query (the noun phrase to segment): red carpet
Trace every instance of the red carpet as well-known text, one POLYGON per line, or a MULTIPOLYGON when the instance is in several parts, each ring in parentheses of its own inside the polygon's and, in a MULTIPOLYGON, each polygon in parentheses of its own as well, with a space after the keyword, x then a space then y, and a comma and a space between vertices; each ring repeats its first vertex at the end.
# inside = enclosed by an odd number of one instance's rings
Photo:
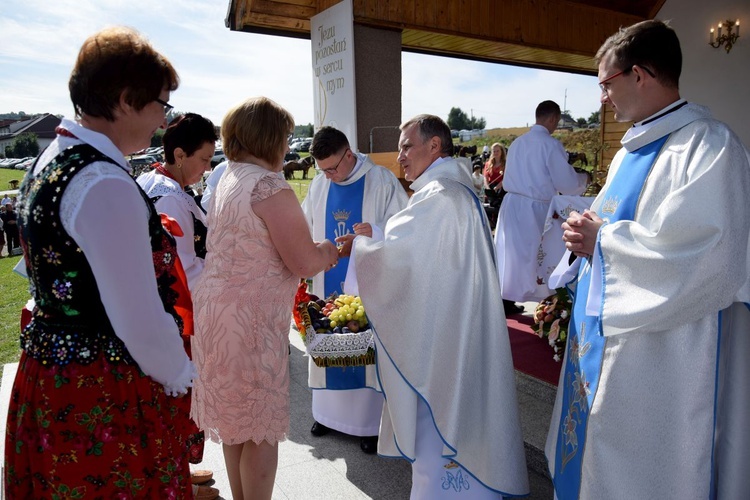
POLYGON ((557 386, 562 362, 553 361, 554 351, 548 344, 547 340, 538 337, 532 329, 532 318, 522 315, 513 315, 507 319, 509 336, 514 368, 526 374, 557 386))

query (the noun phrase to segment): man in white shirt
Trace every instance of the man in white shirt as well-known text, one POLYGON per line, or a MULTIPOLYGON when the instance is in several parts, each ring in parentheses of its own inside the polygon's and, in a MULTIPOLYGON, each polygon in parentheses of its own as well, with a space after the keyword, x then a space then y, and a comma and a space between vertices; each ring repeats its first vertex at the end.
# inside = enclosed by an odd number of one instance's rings
POLYGON ((747 149, 726 125, 712 118, 707 109, 679 98, 682 53, 676 33, 661 21, 649 20, 623 29, 608 39, 597 54, 602 102, 611 106, 617 121, 633 121, 609 169, 607 181, 588 212, 572 215, 563 225, 565 245, 579 257, 574 302, 565 357, 546 449, 558 499, 661 498, 745 499, 750 491, 750 432, 746 423, 750 410, 750 334, 750 290, 748 252, 750 229, 750 163, 747 149))
POLYGON ((559 105, 552 101, 544 101, 536 107, 536 123, 529 132, 516 139, 509 148, 506 167, 503 179, 503 188, 507 193, 500 208, 495 235, 495 242, 498 259, 498 271, 506 315, 519 312, 523 310, 511 302, 516 301, 538 301, 549 295, 547 285, 538 284, 537 273, 539 252, 544 223, 552 197, 558 194, 579 195, 584 192, 589 179, 587 174, 577 172, 567 163, 567 155, 561 143, 550 135, 556 130, 561 114, 559 105))

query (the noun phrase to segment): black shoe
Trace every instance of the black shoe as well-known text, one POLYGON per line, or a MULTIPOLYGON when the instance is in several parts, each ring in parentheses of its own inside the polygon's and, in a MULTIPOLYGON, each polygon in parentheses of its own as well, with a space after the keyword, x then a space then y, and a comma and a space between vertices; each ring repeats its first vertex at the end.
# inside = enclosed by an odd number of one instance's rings
POLYGON ((504 306, 504 310, 506 317, 510 315, 519 314, 525 310, 524 306, 520 306, 511 301, 503 301, 504 306))
POLYGON ((310 431, 312 435, 313 435, 317 437, 323 436, 329 433, 331 429, 324 425, 316 421, 313 425, 310 431))
POLYGON ((367 454, 375 454, 377 451, 378 436, 369 436, 365 437, 361 437, 360 446, 363 452, 367 454))

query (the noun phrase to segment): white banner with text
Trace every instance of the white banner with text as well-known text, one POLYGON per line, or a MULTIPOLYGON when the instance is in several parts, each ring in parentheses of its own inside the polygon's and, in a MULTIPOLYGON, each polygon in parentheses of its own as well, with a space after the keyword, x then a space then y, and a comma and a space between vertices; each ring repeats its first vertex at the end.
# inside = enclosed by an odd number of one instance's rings
POLYGON ((353 150, 357 151, 357 132, 354 63, 353 14, 352 0, 344 0, 311 18, 311 40, 314 89, 314 127, 316 131, 323 126, 331 126, 340 130, 346 135, 353 150))

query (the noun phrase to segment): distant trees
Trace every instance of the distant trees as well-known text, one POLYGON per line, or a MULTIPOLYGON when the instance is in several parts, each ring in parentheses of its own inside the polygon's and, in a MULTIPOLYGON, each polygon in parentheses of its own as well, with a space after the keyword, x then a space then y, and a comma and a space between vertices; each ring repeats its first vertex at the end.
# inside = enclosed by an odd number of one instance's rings
POLYGON ((577 121, 573 118, 569 112, 570 111, 563 111, 561 114, 561 119, 571 122, 575 122, 577 121))
POLYGON ((151 139, 150 143, 150 147, 161 147, 163 143, 162 141, 165 131, 166 130, 159 128, 161 129, 157 129, 151 139))
POLYGON ((9 146, 6 146, 5 151, 5 156, 8 158, 15 158, 34 157, 38 155, 40 150, 36 134, 30 132, 26 132, 16 137, 9 146))
POLYGON ((600 111, 594 111, 596 112, 592 112, 588 119, 587 123, 589 124, 600 123, 600 111))
POLYGON ((0 120, 26 120, 31 118, 36 115, 29 115, 23 111, 18 111, 20 112, 0 113, 0 120))
POLYGON ((486 120, 482 117, 478 118, 474 117, 470 117, 463 111, 460 108, 452 107, 447 118, 447 123, 450 128, 454 130, 463 130, 484 129, 486 125, 486 120))
POLYGON ((314 134, 314 129, 313 124, 309 123, 306 125, 295 125, 294 132, 294 137, 312 137, 314 134))

